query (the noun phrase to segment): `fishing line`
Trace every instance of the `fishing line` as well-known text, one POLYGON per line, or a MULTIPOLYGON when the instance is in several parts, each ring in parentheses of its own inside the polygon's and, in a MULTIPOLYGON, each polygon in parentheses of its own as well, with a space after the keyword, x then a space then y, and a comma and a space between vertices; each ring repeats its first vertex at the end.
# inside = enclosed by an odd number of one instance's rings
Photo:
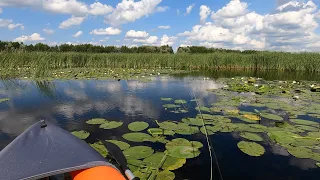
POLYGON ((199 106, 198 100, 196 96, 192 91, 191 93, 193 96, 197 105, 199 113, 200 113, 202 120, 202 124, 205 131, 205 134, 208 147, 209 153, 211 164, 211 169, 210 180, 212 180, 213 176, 213 162, 212 151, 215 157, 215 161, 217 165, 218 170, 221 180, 223 180, 222 174, 220 169, 219 162, 218 162, 216 154, 214 149, 213 144, 211 141, 210 137, 208 135, 207 130, 205 125, 203 116, 200 109, 200 104, 199 106))

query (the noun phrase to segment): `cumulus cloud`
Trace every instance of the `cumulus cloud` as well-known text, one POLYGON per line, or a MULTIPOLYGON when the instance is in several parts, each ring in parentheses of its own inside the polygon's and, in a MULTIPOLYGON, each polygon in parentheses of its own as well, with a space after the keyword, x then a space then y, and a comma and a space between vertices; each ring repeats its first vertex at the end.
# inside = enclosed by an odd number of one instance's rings
POLYGON ((92 30, 90 33, 90 34, 99 35, 117 35, 121 33, 122 31, 119 29, 113 27, 109 27, 104 29, 103 28, 97 29, 92 30))
POLYGON ((160 45, 163 46, 163 45, 167 45, 172 46, 175 42, 177 39, 177 37, 171 36, 173 37, 166 36, 168 35, 163 35, 161 39, 160 45))
POLYGON ((14 20, 2 19, 0 17, 0 29, 1 27, 4 28, 9 28, 7 29, 12 30, 18 27, 20 27, 23 31, 24 27, 23 24, 18 23, 14 24, 13 21, 14 20))
POLYGON ((167 6, 160 6, 156 8, 156 12, 164 12, 168 10, 170 8, 167 6))
POLYGON ((84 33, 81 31, 79 31, 72 36, 76 38, 82 35, 84 33))
POLYGON ((139 31, 131 30, 127 32, 125 36, 127 38, 145 38, 149 37, 149 34, 145 31, 139 31))
POLYGON ((133 22, 140 18, 144 16, 147 16, 159 10, 157 7, 161 2, 163 0, 143 0, 139 1, 129 0, 123 0, 121 3, 117 4, 117 5, 113 12, 105 17, 105 23, 112 24, 110 25, 116 26, 130 22, 133 22))
POLYGON ((168 26, 158 26, 159 29, 170 29, 172 27, 168 26))
POLYGON ((97 15, 104 15, 109 13, 113 11, 112 7, 108 5, 102 4, 100 2, 96 2, 90 5, 87 4, 83 2, 76 0, 27 0, 23 1, 19 0, 1 0, 0 5, 1 6, 2 6, 25 7, 42 10, 54 13, 63 14, 68 14, 76 16, 97 15))
POLYGON ((141 43, 146 44, 153 45, 157 44, 158 41, 158 37, 156 36, 151 36, 145 39, 133 39, 133 42, 141 43))
POLYGON ((32 35, 28 36, 23 35, 15 39, 14 40, 14 41, 19 42, 34 41, 43 41, 46 39, 42 37, 41 36, 41 35, 37 33, 33 33, 32 35))
POLYGON ((51 29, 45 28, 42 30, 47 34, 49 35, 54 34, 55 31, 51 29))
POLYGON ((193 5, 189 5, 186 9, 186 11, 185 15, 189 15, 190 14, 192 10, 195 5, 196 4, 191 4, 193 5))
POLYGON ((72 16, 72 17, 62 22, 59 27, 61 29, 67 29, 72 27, 73 26, 78 26, 82 24, 82 22, 87 18, 85 17, 80 17, 72 16))
POLYGON ((200 23, 203 24, 205 23, 208 16, 210 15, 211 11, 209 7, 204 5, 201 5, 200 8, 200 14, 199 12, 200 18, 200 23))
POLYGON ((316 31, 318 27, 317 10, 318 6, 311 1, 303 2, 293 1, 285 2, 278 6, 272 13, 264 14, 260 14, 254 11, 250 11, 247 3, 239 0, 231 0, 228 4, 215 12, 211 13, 212 22, 204 23, 207 15, 207 9, 203 7, 203 12, 201 16, 201 9, 200 14, 201 25, 196 25, 190 30, 178 34, 178 36, 185 36, 187 41, 192 41, 192 44, 204 45, 210 47, 224 48, 241 49, 259 49, 282 50, 288 51, 315 50, 319 50, 319 45, 320 38, 316 31))

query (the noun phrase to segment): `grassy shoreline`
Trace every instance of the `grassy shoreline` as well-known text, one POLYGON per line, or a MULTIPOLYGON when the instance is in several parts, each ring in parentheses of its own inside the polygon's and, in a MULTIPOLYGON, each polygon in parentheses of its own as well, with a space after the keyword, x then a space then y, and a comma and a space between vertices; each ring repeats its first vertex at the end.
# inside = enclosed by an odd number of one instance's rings
POLYGON ((18 52, 14 53, 6 52, 0 52, 0 57, 1 77, 6 77, 11 75, 15 78, 21 71, 32 73, 28 76, 39 77, 48 76, 53 70, 62 69, 70 69, 79 68, 96 69, 105 68, 114 69, 119 68, 132 69, 168 69, 193 71, 198 70, 217 70, 221 69, 226 70, 258 70, 297 71, 320 72, 320 54, 312 53, 296 53, 298 54, 286 53, 264 52, 253 54, 225 53, 219 52, 207 54, 188 54, 184 53, 172 54, 113 54, 64 52, 18 52))

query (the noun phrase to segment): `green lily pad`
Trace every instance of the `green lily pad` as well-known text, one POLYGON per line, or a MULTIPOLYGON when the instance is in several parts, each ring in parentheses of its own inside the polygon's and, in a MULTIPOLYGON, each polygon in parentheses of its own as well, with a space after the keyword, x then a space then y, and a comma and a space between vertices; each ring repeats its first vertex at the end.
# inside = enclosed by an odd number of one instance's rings
POLYGON ((127 161, 129 169, 133 172, 137 171, 140 167, 143 167, 147 165, 143 162, 143 161, 135 159, 131 159, 127 160, 127 161))
POLYGON ((182 122, 186 123, 190 125, 201 126, 203 126, 203 120, 198 118, 184 118, 183 117, 182 122))
POLYGON ((320 144, 320 141, 319 141, 315 139, 310 139, 307 137, 305 138, 298 138, 292 143, 291 144, 291 145, 297 147, 308 146, 312 147, 310 146, 316 146, 320 144))
POLYGON ((155 169, 146 167, 147 168, 140 168, 132 173, 141 180, 148 180, 150 178, 155 178, 156 169, 155 171, 155 169))
POLYGON ((133 122, 128 125, 128 129, 132 131, 140 131, 144 130, 149 127, 149 124, 145 122, 141 122, 137 121, 139 122, 133 122))
POLYGON ((186 104, 188 102, 182 99, 177 99, 179 100, 175 100, 174 103, 177 104, 186 104))
POLYGON ((124 150, 130 148, 130 145, 128 143, 116 140, 105 140, 116 145, 122 150, 124 150))
POLYGON ((313 121, 298 119, 290 119, 291 122, 302 125, 306 125, 319 127, 319 123, 313 121))
POLYGON ((316 167, 317 165, 320 169, 320 163, 318 163, 320 162, 316 163, 316 167))
POLYGON ((83 140, 87 138, 90 134, 89 132, 82 130, 80 131, 73 131, 72 134, 80 139, 84 139, 83 140))
POLYGON ((180 145, 187 146, 192 146, 190 141, 186 139, 182 138, 175 138, 177 139, 173 139, 170 143, 169 141, 166 145, 166 147, 167 147, 182 146, 180 145))
MULTIPOLYGON (((196 118, 200 119, 209 120, 214 120, 219 118, 221 116, 216 115, 206 114, 201 113, 203 114, 197 114, 196 118)), ((223 117, 222 115, 221 117, 223 117)))
POLYGON ((99 118, 96 118, 86 121, 87 124, 95 125, 98 124, 103 124, 109 121, 105 120, 107 119, 99 118))
POLYGON ((149 128, 148 131, 151 135, 169 135, 173 136, 175 133, 174 131, 170 130, 163 129, 159 128, 149 128))
POLYGON ((153 138, 152 137, 152 136, 149 135, 149 134, 137 132, 133 132, 135 133, 127 133, 122 136, 125 139, 129 141, 135 142, 139 142, 148 141, 153 138))
POLYGON ((260 136, 256 134, 248 132, 244 132, 240 133, 240 136, 246 139, 254 141, 263 141, 263 138, 260 136))
MULTIPOLYGON (((193 147, 191 142, 185 139, 181 138, 176 138, 178 139, 174 139, 166 144, 166 148, 168 152, 168 155, 173 157, 180 158, 192 158, 197 157, 200 153, 199 149, 195 147, 193 147)), ((195 144, 195 142, 192 143, 195 144)))
POLYGON ((269 131, 268 134, 269 137, 273 140, 282 145, 290 144, 294 142, 296 139, 293 137, 299 137, 299 135, 289 132, 285 131, 269 131))
POLYGON ((159 168, 159 166, 163 158, 167 158, 164 156, 166 156, 165 153, 161 152, 157 152, 148 157, 143 160, 144 163, 147 164, 148 167, 159 168))
POLYGON ((284 119, 282 117, 274 114, 266 113, 262 113, 261 116, 265 118, 277 121, 281 121, 284 119))
POLYGON ((166 170, 164 171, 162 171, 157 174, 156 180, 174 180, 175 178, 175 174, 173 172, 166 170))
MULTIPOLYGON (((205 125, 206 129, 208 135, 212 135, 216 133, 217 132, 219 132, 222 128, 219 126, 206 126, 205 125)), ((204 127, 201 127, 200 130, 203 134, 206 134, 204 127)))
POLYGON ((199 128, 194 126, 189 126, 188 124, 184 123, 178 123, 178 128, 174 130, 175 133, 183 135, 190 135, 195 134, 199 132, 199 128))
POLYGON ((294 127, 298 127, 296 128, 301 129, 307 131, 312 131, 316 132, 320 130, 320 128, 318 128, 310 126, 301 125, 297 125, 294 127))
POLYGON ((175 104, 164 104, 163 107, 166 108, 170 109, 171 108, 179 108, 182 106, 175 104))
POLYGON ((203 144, 201 142, 195 141, 190 141, 192 147, 198 148, 199 149, 203 147, 203 144))
POLYGON ((165 161, 162 167, 162 169, 169 170, 175 170, 180 168, 186 163, 186 159, 184 158, 177 158, 169 156, 168 156, 165 161))
POLYGON ((250 142, 242 141, 237 144, 237 145, 240 150, 246 154, 247 154, 251 156, 255 156, 257 157, 262 155, 266 152, 265 151, 264 147, 259 144, 258 144, 254 142, 250 142))
POLYGON ((169 121, 160 122, 156 121, 156 122, 161 129, 174 130, 178 128, 178 125, 176 123, 169 121))
POLYGON ((130 147, 130 148, 123 151, 124 156, 129 160, 130 159, 143 159, 150 156, 154 153, 154 151, 151 147, 143 146, 136 146, 134 147, 130 147))
POLYGON ((171 98, 161 98, 162 101, 171 101, 173 99, 171 98))
POLYGON ((0 103, 5 102, 10 100, 10 98, 0 98, 0 103))
POLYGON ((295 147, 292 146, 286 150, 291 154, 291 155, 296 157, 299 158, 311 158, 312 156, 312 151, 310 149, 302 147, 295 147))
POLYGON ((308 132, 308 135, 309 137, 320 138, 320 132, 308 132))
POLYGON ((114 129, 119 127, 122 126, 123 122, 113 121, 110 121, 106 122, 100 125, 99 128, 106 129, 114 129))
POLYGON ((89 145, 102 155, 104 157, 106 157, 108 155, 108 151, 105 147, 101 142, 97 142, 93 144, 89 144, 89 145))

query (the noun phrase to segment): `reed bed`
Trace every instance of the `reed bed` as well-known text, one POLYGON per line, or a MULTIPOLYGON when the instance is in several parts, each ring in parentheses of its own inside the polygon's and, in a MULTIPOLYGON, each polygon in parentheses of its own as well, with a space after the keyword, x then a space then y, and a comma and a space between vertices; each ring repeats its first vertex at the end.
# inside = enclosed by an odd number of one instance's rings
POLYGON ((188 54, 184 53, 172 54, 120 54, 122 53, 114 54, 65 52, 18 52, 14 53, 4 52, 0 52, 0 65, 1 69, 12 70, 19 68, 29 68, 37 72, 40 77, 42 73, 52 69, 75 68, 143 68, 147 69, 164 68, 170 68, 180 70, 202 70, 225 69, 261 70, 297 71, 320 72, 320 54, 316 53, 290 53, 268 52, 261 52, 253 54, 229 53, 224 53, 218 52, 207 54, 188 54))

